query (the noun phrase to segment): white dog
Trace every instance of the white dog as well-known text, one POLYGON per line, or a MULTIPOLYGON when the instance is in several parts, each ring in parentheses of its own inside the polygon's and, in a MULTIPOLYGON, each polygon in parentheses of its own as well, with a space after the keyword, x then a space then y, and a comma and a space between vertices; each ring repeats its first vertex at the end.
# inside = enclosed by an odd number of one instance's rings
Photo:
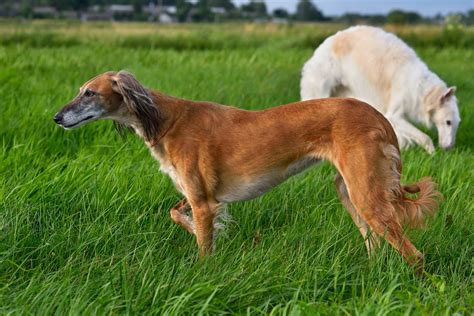
POLYGON ((365 26, 356 26, 339 32, 325 40, 316 50, 312 58, 307 61, 302 71, 301 96, 303 100, 333 96, 357 98, 370 104, 385 115, 394 127, 401 147, 407 147, 413 142, 423 147, 430 153, 434 152, 433 142, 429 137, 411 124, 409 120, 430 127, 434 124, 438 130, 439 144, 444 150, 454 146, 456 134, 460 119, 454 87, 449 87, 419 59, 414 51, 397 37, 378 28, 365 26))

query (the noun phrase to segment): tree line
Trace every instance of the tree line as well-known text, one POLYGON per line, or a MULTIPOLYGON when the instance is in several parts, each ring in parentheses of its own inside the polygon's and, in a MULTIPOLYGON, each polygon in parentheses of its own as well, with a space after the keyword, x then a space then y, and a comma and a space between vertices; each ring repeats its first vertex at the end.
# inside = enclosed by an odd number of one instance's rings
MULTIPOLYGON (((199 0, 195 1, 185 0, 3 0, 0 9, 7 10, 15 4, 20 3, 21 10, 17 14, 30 18, 34 7, 43 6, 49 6, 54 8, 59 12, 67 10, 81 12, 85 12, 92 6, 103 8, 115 4, 122 4, 133 5, 134 15, 126 18, 139 20, 145 18, 142 11, 145 6, 153 5, 160 7, 176 7, 174 14, 179 22, 187 21, 206 22, 229 20, 264 19, 274 18, 284 20, 307 21, 332 21, 350 23, 364 22, 372 24, 410 24, 439 22, 445 18, 440 15, 429 18, 423 17, 418 13, 399 10, 394 10, 385 15, 367 15, 355 13, 349 13, 336 17, 325 16, 312 0, 298 0, 295 7, 295 11, 291 13, 286 8, 278 8, 269 13, 265 0, 250 0, 246 3, 239 6, 235 5, 232 0, 199 0), (213 8, 221 8, 218 12, 213 8)), ((466 24, 474 24, 474 10, 470 10, 468 13, 458 13, 456 19, 466 24)))

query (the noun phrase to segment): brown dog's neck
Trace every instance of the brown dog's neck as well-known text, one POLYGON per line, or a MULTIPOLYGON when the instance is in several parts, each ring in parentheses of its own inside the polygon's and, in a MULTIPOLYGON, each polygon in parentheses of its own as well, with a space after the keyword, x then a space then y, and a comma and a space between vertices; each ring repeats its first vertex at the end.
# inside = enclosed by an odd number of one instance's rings
POLYGON ((174 125, 176 121, 182 113, 183 107, 181 106, 182 100, 162 93, 158 91, 152 90, 148 90, 151 96, 152 96, 153 102, 158 109, 160 114, 159 116, 159 120, 157 123, 157 131, 156 135, 153 139, 149 140, 145 140, 149 146, 154 147, 163 139, 168 132, 174 125))

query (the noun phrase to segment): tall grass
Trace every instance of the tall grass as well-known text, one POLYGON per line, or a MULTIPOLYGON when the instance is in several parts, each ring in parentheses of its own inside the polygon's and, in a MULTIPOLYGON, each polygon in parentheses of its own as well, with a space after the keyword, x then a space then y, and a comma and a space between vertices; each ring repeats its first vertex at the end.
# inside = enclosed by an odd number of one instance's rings
MULTIPOLYGON (((273 47, 277 49, 295 48, 306 49, 313 49, 327 37, 345 26, 337 24, 280 24, 217 24, 205 24, 198 27, 191 24, 177 26, 158 25, 138 23, 116 23, 112 24, 96 23, 83 24, 69 21, 54 22, 48 21, 36 21, 32 24, 28 23, 18 23, 14 26, 7 20, 0 20, 3 35, 0 39, 0 45, 6 46, 17 45, 23 45, 31 47, 59 47, 108 45, 139 49, 209 50, 236 49, 247 49, 264 47, 273 47)), ((435 47, 440 48, 474 48, 474 27, 450 29, 432 26, 404 27, 389 25, 386 29, 396 33, 409 44, 419 48, 435 47)))
POLYGON ((217 253, 203 261, 197 260, 194 239, 170 221, 168 211, 180 198, 169 179, 159 173, 157 164, 140 141, 131 135, 121 139, 109 122, 96 122, 69 133, 52 124, 52 115, 76 94, 78 87, 87 79, 106 70, 129 69, 146 85, 179 97, 210 100, 249 109, 260 109, 299 100, 299 72, 304 61, 311 56, 313 46, 299 40, 325 36, 329 31, 317 26, 295 26, 290 29, 268 26, 263 30, 241 25, 241 36, 233 26, 224 25, 218 31, 210 26, 185 26, 156 31, 149 25, 129 25, 130 33, 124 35, 127 25, 120 25, 108 33, 107 26, 58 25, 58 30, 39 24, 15 26, 4 23, 0 51, 0 312, 27 314, 155 313, 184 314, 374 314, 469 314, 474 312, 473 277, 474 255, 473 143, 474 56, 471 49, 424 45, 415 48, 429 66, 450 84, 457 86, 462 118, 456 149, 449 152, 438 151, 431 157, 418 148, 403 152, 404 169, 403 180, 409 183, 429 174, 434 177, 445 197, 440 212, 429 222, 426 230, 409 232, 410 238, 427 256, 426 277, 420 280, 392 248, 385 244, 374 258, 368 259, 362 240, 354 224, 339 202, 333 185, 334 169, 326 163, 288 181, 261 198, 229 207, 234 220, 217 243, 217 253), (208 33, 208 42, 198 34, 208 33), (224 43, 233 37, 237 44, 224 43))

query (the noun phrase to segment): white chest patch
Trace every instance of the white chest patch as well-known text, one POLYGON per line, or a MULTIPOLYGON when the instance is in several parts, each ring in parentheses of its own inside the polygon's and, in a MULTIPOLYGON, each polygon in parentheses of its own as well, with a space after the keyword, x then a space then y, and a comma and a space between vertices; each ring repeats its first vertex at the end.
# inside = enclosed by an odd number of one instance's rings
POLYGON ((181 194, 185 195, 185 193, 180 179, 178 173, 172 163, 166 159, 165 159, 152 148, 150 148, 150 150, 153 156, 156 160, 158 160, 160 167, 160 171, 168 175, 172 181, 176 188, 181 194))
POLYGON ((161 164, 160 167, 160 171, 168 175, 171 179, 175 186, 178 191, 184 195, 184 190, 182 184, 175 168, 171 165, 166 165, 161 164))

